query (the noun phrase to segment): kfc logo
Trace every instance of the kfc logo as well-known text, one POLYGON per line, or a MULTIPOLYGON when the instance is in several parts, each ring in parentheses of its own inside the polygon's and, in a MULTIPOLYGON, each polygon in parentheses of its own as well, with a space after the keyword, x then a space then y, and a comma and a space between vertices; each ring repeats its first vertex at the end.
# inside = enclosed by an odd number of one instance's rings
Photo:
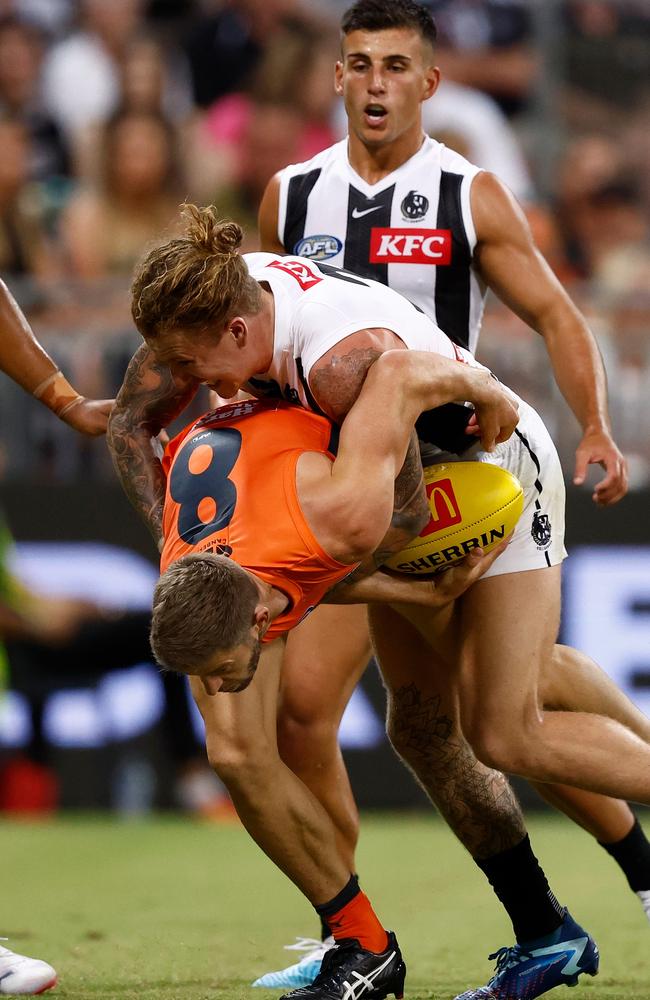
POLYGON ((447 528, 462 521, 462 517, 450 478, 442 479, 426 485, 426 491, 431 513, 431 517, 428 523, 418 537, 426 537, 431 534, 447 528))
POLYGON ((285 259, 272 261, 268 266, 282 271, 292 276, 299 284, 302 290, 305 291, 314 286, 323 280, 322 276, 316 274, 305 264, 299 261, 285 259))
POLYGON ((451 231, 447 229, 412 229, 374 228, 371 233, 370 254, 370 263, 391 263, 432 264, 443 266, 451 264, 451 231))

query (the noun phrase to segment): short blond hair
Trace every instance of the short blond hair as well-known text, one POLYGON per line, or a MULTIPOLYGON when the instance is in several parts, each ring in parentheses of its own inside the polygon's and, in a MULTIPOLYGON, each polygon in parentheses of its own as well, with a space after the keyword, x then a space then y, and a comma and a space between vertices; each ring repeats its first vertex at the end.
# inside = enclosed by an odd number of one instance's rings
POLYGON ((252 626, 259 595, 254 583, 246 572, 229 558, 208 553, 192 553, 177 560, 161 575, 154 592, 150 636, 151 647, 157 662, 165 668, 187 674, 195 673, 214 652, 230 650, 245 641, 252 626))
POLYGON ((259 284, 251 277, 239 251, 244 233, 236 222, 219 219, 214 205, 200 208, 186 203, 181 209, 185 225, 183 234, 152 248, 136 266, 131 288, 131 310, 136 327, 147 341, 169 331, 177 329, 202 331, 208 324, 214 327, 224 326, 237 312, 256 313, 261 307, 261 292, 259 284))

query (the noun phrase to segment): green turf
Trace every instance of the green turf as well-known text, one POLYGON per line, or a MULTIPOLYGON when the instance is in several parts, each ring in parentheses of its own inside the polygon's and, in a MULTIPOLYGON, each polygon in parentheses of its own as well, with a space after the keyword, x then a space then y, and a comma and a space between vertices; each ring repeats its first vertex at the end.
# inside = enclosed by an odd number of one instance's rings
MULTIPOLYGON (((60 984, 54 998, 116 1000, 267 1000, 278 991, 248 990, 252 977, 287 963, 281 946, 298 934, 315 934, 316 924, 310 908, 237 826, 207 826, 176 818, 128 823, 82 818, 39 824, 0 824, 0 930, 15 950, 49 959, 59 971, 60 984)), ((491 968, 486 953, 512 940, 507 924, 480 875, 440 821, 419 816, 365 817, 359 855, 362 882, 384 922, 397 930, 408 966, 406 998, 447 1000, 465 987, 486 981, 491 968)), ((576 1000, 648 1000, 650 993, 649 925, 615 865, 594 842, 565 821, 553 818, 530 821, 531 835, 559 897, 570 904, 575 916, 589 926, 602 948, 602 974, 568 995, 563 987, 551 996, 576 1000)))

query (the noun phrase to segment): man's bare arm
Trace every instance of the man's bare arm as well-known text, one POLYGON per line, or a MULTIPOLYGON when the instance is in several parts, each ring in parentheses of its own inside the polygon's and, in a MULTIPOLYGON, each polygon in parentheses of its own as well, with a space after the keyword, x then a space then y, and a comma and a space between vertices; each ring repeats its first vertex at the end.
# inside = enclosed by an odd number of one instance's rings
POLYGON ((260 251, 286 253, 286 250, 280 241, 278 234, 278 220, 280 180, 278 173, 268 183, 260 204, 258 215, 258 227, 260 251))
POLYGON ((135 509, 145 521, 158 547, 162 545, 162 516, 165 493, 165 479, 157 450, 156 436, 191 402, 199 386, 195 380, 175 381, 167 367, 158 363, 145 344, 136 351, 129 364, 109 422, 107 441, 115 469, 125 491, 135 509))
POLYGON ((599 350, 583 316, 572 302, 536 247, 523 212, 506 187, 494 175, 483 172, 474 179, 471 191, 471 204, 478 240, 475 256, 477 267, 484 280, 509 307, 544 338, 558 386, 582 426, 583 437, 577 449, 574 482, 583 483, 589 463, 600 463, 607 475, 595 488, 594 500, 601 504, 612 504, 627 492, 627 475, 625 461, 613 439, 609 420, 605 372, 599 350))
POLYGON ((481 549, 472 550, 463 561, 430 578, 420 579, 379 569, 367 576, 358 578, 353 574, 334 585, 327 593, 321 603, 336 604, 378 603, 395 605, 408 604, 430 609, 443 607, 460 596, 487 571, 505 548, 507 541, 485 555, 481 549))
POLYGON ((104 434, 113 400, 87 400, 70 384, 35 336, 26 318, 5 284, 0 279, 0 369, 70 426, 82 433, 93 435, 104 434))
MULTIPOLYGON (((416 420, 422 411, 460 398, 475 402, 484 445, 487 449, 510 436, 518 420, 517 405, 487 370, 427 352, 387 350, 369 366, 358 395, 342 423, 337 456, 328 483, 315 490, 305 477, 300 501, 326 551, 342 562, 363 562, 363 569, 370 554, 380 549, 380 563, 393 551, 399 551, 408 539, 417 535, 428 519, 419 454, 413 431, 416 420)), ((345 341, 336 349, 342 351, 317 374, 312 384, 322 389, 324 371, 334 393, 326 400, 321 392, 319 402, 329 407, 331 414, 352 395, 351 384, 358 375, 358 360, 377 348, 372 341, 392 336, 389 331, 365 330, 345 340, 355 342, 355 349, 345 354, 345 341), (364 352, 358 343, 364 335, 372 343, 364 352)))

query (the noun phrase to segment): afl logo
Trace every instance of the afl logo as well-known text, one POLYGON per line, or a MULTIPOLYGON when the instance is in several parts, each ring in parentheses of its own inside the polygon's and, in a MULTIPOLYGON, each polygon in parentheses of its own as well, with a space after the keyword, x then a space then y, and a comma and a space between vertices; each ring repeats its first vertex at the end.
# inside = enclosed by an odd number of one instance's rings
POLYGON ((416 221, 422 220, 427 214, 429 207, 429 200, 423 195, 413 190, 407 194, 401 204, 401 211, 404 218, 409 220, 416 221))
POLYGON ((335 257, 342 249, 342 242, 336 237, 329 235, 316 235, 303 238, 296 244, 293 251, 296 255, 310 258, 316 260, 326 260, 335 257))

